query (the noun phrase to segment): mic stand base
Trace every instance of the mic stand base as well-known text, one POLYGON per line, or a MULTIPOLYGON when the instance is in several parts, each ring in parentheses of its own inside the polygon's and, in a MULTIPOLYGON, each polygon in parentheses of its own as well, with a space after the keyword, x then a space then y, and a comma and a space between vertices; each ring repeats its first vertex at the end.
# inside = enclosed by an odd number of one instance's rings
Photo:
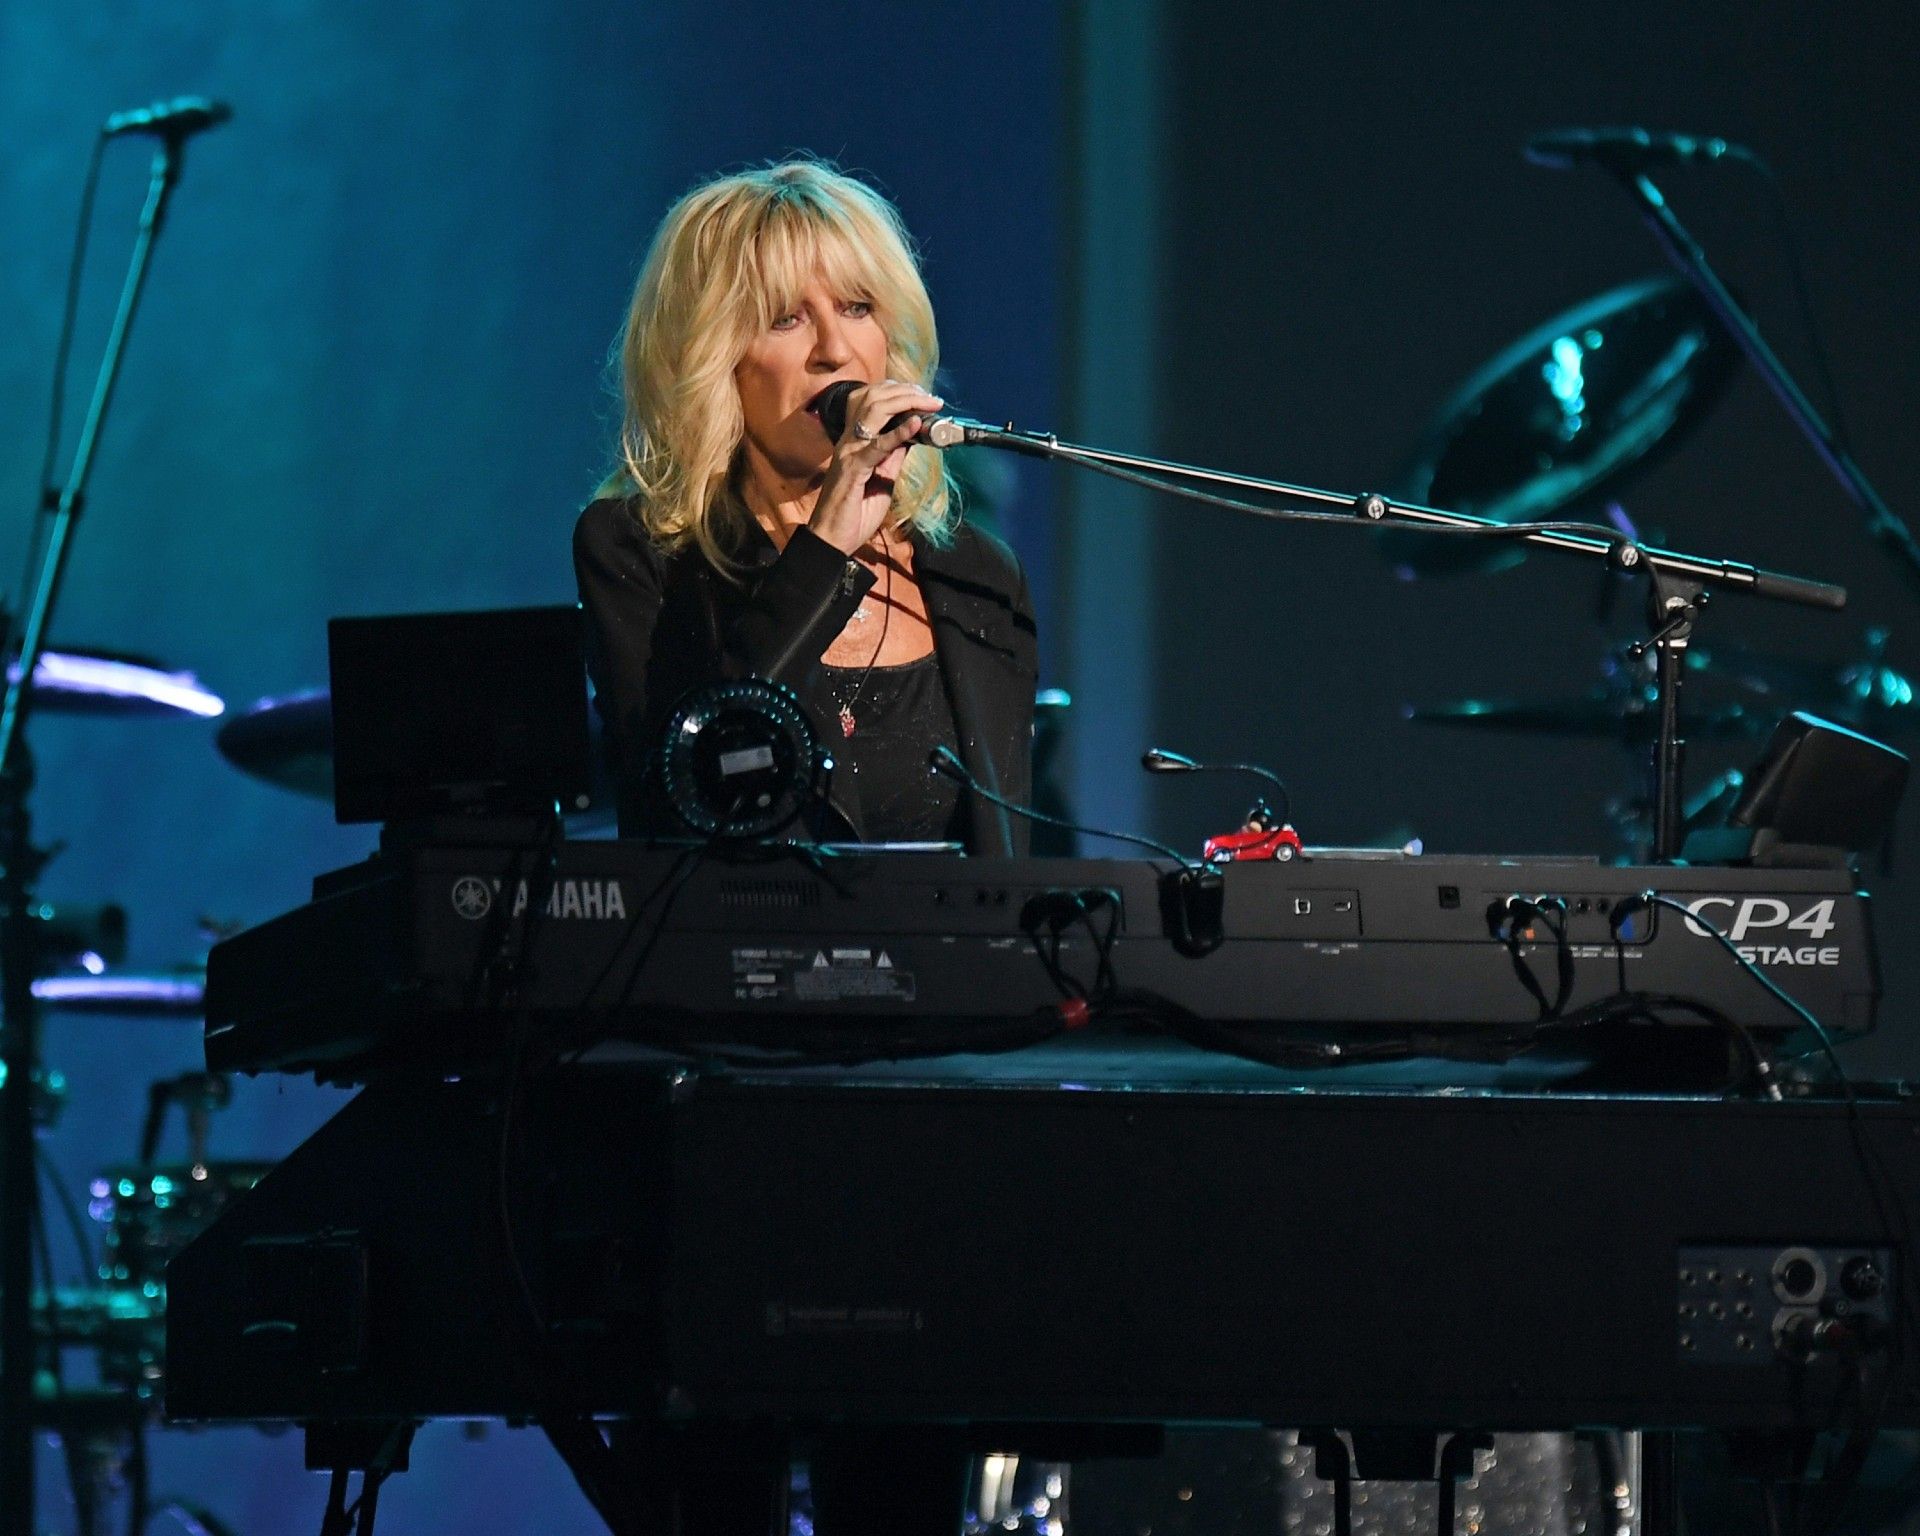
POLYGON ((1648 562, 1642 562, 1649 578, 1648 611, 1652 632, 1647 640, 1632 645, 1628 654, 1638 660, 1650 650, 1654 651, 1658 724, 1652 759, 1653 795, 1653 830, 1651 863, 1672 863, 1679 858, 1682 846, 1685 742, 1680 733, 1680 706, 1686 658, 1694 626, 1710 595, 1697 583, 1675 577, 1648 562))

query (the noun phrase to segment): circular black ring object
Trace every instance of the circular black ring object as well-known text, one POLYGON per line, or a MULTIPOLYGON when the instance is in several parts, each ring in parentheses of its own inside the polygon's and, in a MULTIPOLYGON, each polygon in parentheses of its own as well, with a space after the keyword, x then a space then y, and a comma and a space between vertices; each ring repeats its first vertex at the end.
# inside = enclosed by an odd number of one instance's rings
POLYGON ((763 679, 749 678, 697 687, 680 702, 666 730, 659 759, 665 794, 674 812, 690 829, 703 836, 743 840, 767 836, 791 823, 813 798, 821 769, 821 750, 805 711, 789 688, 763 679))

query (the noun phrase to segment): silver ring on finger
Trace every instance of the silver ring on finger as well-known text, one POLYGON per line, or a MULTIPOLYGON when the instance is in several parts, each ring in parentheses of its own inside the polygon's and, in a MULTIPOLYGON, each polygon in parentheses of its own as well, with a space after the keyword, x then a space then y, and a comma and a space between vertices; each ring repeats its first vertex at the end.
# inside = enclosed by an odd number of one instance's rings
POLYGON ((854 437, 863 442, 873 442, 877 435, 875 431, 867 427, 863 422, 855 421, 852 425, 851 430, 854 437))

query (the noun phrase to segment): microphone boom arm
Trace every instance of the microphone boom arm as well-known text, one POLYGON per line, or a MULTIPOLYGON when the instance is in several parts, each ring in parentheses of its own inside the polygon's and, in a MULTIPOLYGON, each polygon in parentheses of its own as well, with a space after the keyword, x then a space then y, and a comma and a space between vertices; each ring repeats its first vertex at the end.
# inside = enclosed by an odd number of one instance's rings
POLYGON ((1252 504, 1218 497, 1201 497, 1214 505, 1273 520, 1349 524, 1355 519, 1377 526, 1392 525, 1443 534, 1479 534, 1604 560, 1624 570, 1646 569, 1701 584, 1833 611, 1845 607, 1847 592, 1842 586, 1760 569, 1742 562, 1700 556, 1634 543, 1604 525, 1580 523, 1513 524, 1397 500, 1373 492, 1356 495, 1063 442, 1053 435, 965 422, 965 442, 1077 465, 1178 495, 1191 495, 1185 484, 1213 486, 1307 504, 1327 511, 1252 504))

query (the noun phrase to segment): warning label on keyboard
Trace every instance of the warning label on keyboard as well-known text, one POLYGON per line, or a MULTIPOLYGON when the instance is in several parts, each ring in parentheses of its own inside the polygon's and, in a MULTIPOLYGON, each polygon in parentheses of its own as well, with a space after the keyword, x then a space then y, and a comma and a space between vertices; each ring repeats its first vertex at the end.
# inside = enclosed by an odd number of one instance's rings
POLYGON ((830 1004, 852 1002, 912 1003, 916 997, 914 976, 888 948, 845 945, 757 946, 735 948, 731 953, 734 997, 740 1002, 777 1001, 830 1004))

